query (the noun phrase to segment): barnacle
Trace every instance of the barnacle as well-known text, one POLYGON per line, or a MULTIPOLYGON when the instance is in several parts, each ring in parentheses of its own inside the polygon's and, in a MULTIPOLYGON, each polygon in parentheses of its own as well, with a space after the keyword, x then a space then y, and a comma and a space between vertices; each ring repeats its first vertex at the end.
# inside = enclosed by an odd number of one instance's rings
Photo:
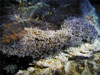
MULTIPOLYGON (((13 54, 13 55, 15 54, 19 56, 32 56, 34 58, 40 57, 44 57, 43 55, 47 54, 51 54, 53 52, 57 53, 56 52, 61 50, 62 49, 68 48, 69 46, 71 47, 78 46, 86 42, 90 42, 90 43, 94 41, 94 40, 98 38, 98 33, 95 28, 91 25, 89 23, 85 22, 84 18, 77 17, 79 18, 73 17, 74 18, 69 18, 65 20, 63 24, 62 24, 60 29, 55 31, 56 30, 43 30, 36 27, 32 28, 24 27, 23 31, 22 29, 21 32, 22 33, 17 33, 23 28, 19 28, 18 32, 16 33, 10 34, 9 38, 7 39, 6 40, 8 44, 12 40, 17 40, 17 38, 19 38, 18 42, 14 42, 12 45, 12 46, 3 45, 2 47, 7 51, 3 53, 7 53, 11 55, 13 54), (9 47, 10 50, 7 49, 6 46, 9 47)), ((11 32, 17 32, 15 31, 11 30, 13 31, 11 32)), ((12 27, 13 29, 15 28, 13 27, 12 27)))
MULTIPOLYGON (((88 0, 14 0, 15 3, 13 4, 12 0, 11 1, 11 7, 8 3, 5 8, 5 0, 0 2, 4 3, 4 7, 0 9, 5 10, 7 6, 7 10, 8 8, 9 12, 5 12, 6 15, 0 16, 0 19, 2 19, 2 22, 0 22, 0 70, 1 72, 1 68, 5 70, 10 73, 15 71, 17 68, 24 69, 25 65, 25 69, 27 68, 27 70, 20 70, 19 71, 16 75, 27 75, 25 74, 32 75, 40 75, 38 74, 47 75, 70 75, 83 75, 90 74, 88 75, 94 74, 98 75, 100 67, 100 58, 99 54, 100 50, 100 42, 99 37, 100 33, 99 26, 97 20, 98 20, 98 16, 96 15, 95 10, 89 2, 88 0), (16 65, 9 65, 9 63, 13 63, 16 65), (4 56, 4 58, 1 57, 4 56)), ((9 3, 10 0, 6 0, 9 3)), ((0 71, 0 75, 2 75, 1 73, 0 71)))

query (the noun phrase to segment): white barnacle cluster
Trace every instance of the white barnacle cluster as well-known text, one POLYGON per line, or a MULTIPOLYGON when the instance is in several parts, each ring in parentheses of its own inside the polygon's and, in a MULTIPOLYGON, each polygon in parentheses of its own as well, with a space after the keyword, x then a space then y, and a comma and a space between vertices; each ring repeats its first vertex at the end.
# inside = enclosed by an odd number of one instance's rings
POLYGON ((20 42, 22 46, 23 49, 28 52, 35 53, 33 52, 37 53, 41 55, 41 53, 45 52, 49 52, 50 50, 52 51, 56 50, 54 51, 61 49, 64 44, 66 43, 69 38, 69 34, 72 33, 68 31, 70 31, 70 27, 67 31, 66 27, 65 29, 55 30, 57 31, 47 30, 43 30, 36 28, 25 28, 25 32, 26 30, 27 32, 21 40, 21 42, 20 42))
POLYGON ((73 18, 70 18, 66 19, 59 30, 43 30, 35 27, 31 28, 25 27, 24 29, 25 33, 18 41, 11 44, 2 45, 3 54, 4 53, 6 53, 10 55, 15 55, 24 57, 25 56, 32 56, 34 58, 41 57, 45 57, 45 55, 52 55, 54 53, 58 53, 56 52, 62 51, 62 49, 64 50, 69 47, 73 47, 80 46, 80 45, 85 43, 88 42, 90 43, 93 42, 96 38, 97 40, 98 34, 96 30, 92 25, 87 23, 88 22, 85 22, 84 18, 76 17, 73 18))
POLYGON ((69 56, 73 57, 76 56, 89 57, 93 56, 93 53, 96 52, 100 51, 100 39, 96 39, 94 42, 94 43, 91 44, 89 43, 82 44, 80 47, 69 47, 71 48, 64 50, 67 51, 67 54, 68 52, 69 56))
POLYGON ((52 57, 50 56, 45 59, 41 59, 37 61, 33 61, 30 65, 34 65, 35 64, 38 69, 34 67, 30 67, 26 70, 24 71, 26 72, 19 70, 19 71, 17 75, 19 75, 19 72, 21 75, 21 73, 23 74, 27 72, 30 73, 37 73, 37 69, 38 70, 40 74, 50 74, 51 72, 51 75, 53 74, 53 72, 59 71, 62 75, 64 70, 65 74, 70 74, 72 71, 73 75, 75 74, 78 75, 79 73, 83 75, 87 74, 90 75, 91 75, 91 69, 96 70, 93 72, 97 74, 99 71, 100 65, 99 67, 100 53, 97 51, 100 51, 100 39, 96 39, 93 44, 87 43, 83 44, 79 47, 71 47, 65 50, 66 51, 67 51, 67 53, 65 52, 60 52, 59 54, 55 55, 52 57), (70 60, 68 59, 73 58, 76 56, 79 56, 80 58, 80 59, 78 58, 70 60), (87 59, 83 59, 82 61, 81 57, 87 57, 87 59), (89 67, 90 63, 92 66, 93 67, 89 67), (91 58, 92 55, 92 59, 90 61, 89 58, 91 58), (77 69, 79 66, 79 70, 77 72, 77 69), (82 72, 78 72, 80 70, 82 70, 82 72), (83 65, 85 66, 82 66, 83 65))
POLYGON ((71 28, 72 31, 71 36, 72 36, 70 42, 71 45, 69 46, 75 46, 77 43, 78 45, 83 43, 86 42, 93 42, 97 37, 98 39, 98 33, 95 27, 90 24, 91 23, 86 22, 84 18, 79 18, 81 17, 75 18, 77 17, 71 18, 72 17, 68 18, 69 19, 65 20, 65 24, 64 22, 65 26, 67 26, 67 30, 69 28, 71 28))

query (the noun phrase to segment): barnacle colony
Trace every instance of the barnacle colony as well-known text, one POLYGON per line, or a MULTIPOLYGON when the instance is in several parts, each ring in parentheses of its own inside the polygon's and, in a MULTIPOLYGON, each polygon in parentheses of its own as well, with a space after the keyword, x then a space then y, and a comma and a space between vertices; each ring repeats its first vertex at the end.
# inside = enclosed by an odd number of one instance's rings
MULTIPOLYGON (((34 74, 35 75, 61 75, 65 74, 76 75, 90 75, 94 74, 95 75, 99 75, 100 73, 100 33, 98 21, 98 17, 95 12, 95 8, 90 4, 89 0, 26 0, 23 2, 24 0, 20 0, 16 5, 11 2, 12 5, 9 12, 4 11, 8 14, 5 16, 4 14, 2 18, 1 17, 0 15, 0 19, 2 19, 2 24, 0 24, 0 75, 5 75, 5 73, 1 74, 2 73, 6 71, 7 73, 6 75, 10 72, 10 75, 14 74, 16 69, 17 74, 15 75, 26 75, 26 74, 30 75, 34 74), (12 9, 15 8, 15 10, 12 9), (13 12, 14 14, 11 13, 13 12)), ((4 1, 6 0, 3 0, 2 3, 6 5, 4 1)), ((6 1, 10 4, 9 0, 6 1)), ((6 7, 10 5, 8 3, 6 7)), ((1 9, 5 9, 5 7, 1 9)))
POLYGON ((0 50, 1 48, 3 53, 7 53, 9 55, 16 55, 20 57, 28 56, 32 56, 34 58, 41 57, 45 57, 44 55, 52 54, 60 51, 63 49, 65 49, 69 47, 73 47, 78 46, 81 44, 85 43, 86 42, 92 43, 94 40, 98 38, 98 33, 95 28, 95 27, 90 24, 87 22, 85 22, 84 18, 76 17, 78 18, 74 17, 72 18, 66 19, 59 30, 48 30, 50 29, 44 30, 34 27, 35 28, 30 27, 32 28, 25 27, 24 29, 25 33, 22 33, 25 35, 20 36, 19 40, 17 41, 11 42, 13 43, 5 44, 6 43, 1 44, 0 50))

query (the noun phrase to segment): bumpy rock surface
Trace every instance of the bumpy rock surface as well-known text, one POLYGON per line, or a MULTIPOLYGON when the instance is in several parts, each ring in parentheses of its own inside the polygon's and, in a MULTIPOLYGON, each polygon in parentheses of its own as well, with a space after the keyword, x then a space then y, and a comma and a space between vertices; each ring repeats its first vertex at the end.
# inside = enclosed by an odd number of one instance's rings
MULTIPOLYGON (((67 20, 65 20, 63 25, 61 25, 61 29, 59 30, 53 31, 55 30, 43 30, 35 28, 25 28, 24 31, 26 31, 24 35, 21 36, 24 36, 20 38, 19 41, 15 41, 10 44, 9 44, 5 44, 1 45, 2 52, 4 53, 8 53, 9 55, 26 56, 32 56, 33 58, 40 57, 46 57, 42 55, 45 55, 43 54, 47 55, 52 52, 52 53, 54 52, 61 51, 61 49, 71 47, 78 46, 83 43, 88 42, 92 43, 94 40, 98 38, 98 34, 95 28, 93 28, 95 27, 89 24, 90 23, 85 22, 84 18, 71 18, 67 20)), ((13 37, 13 34, 12 37, 10 37, 8 38, 8 42, 10 43, 10 38, 17 39, 17 37, 13 37)), ((16 34, 15 36, 17 36, 16 34)))
POLYGON ((45 59, 41 59, 37 61, 32 61, 34 62, 30 64, 30 68, 29 66, 26 70, 19 70, 16 75, 38 75, 36 74, 41 75, 58 75, 56 74, 61 75, 71 75, 69 74, 74 75, 99 75, 100 71, 100 40, 94 40, 96 41, 92 44, 87 43, 82 45, 79 47, 71 47, 70 49, 66 49, 66 53, 65 51, 58 54, 52 57, 48 57, 45 59))
MULTIPOLYGON (((10 0, 10 5, 9 12, 2 16, 0 14, 0 19, 3 19, 0 23, 0 63, 1 67, 4 72, 6 71, 11 74, 12 73, 13 74, 17 71, 16 75, 21 75, 19 74, 26 75, 24 74, 31 75, 55 75, 59 74, 61 75, 65 74, 70 75, 70 74, 75 75, 86 75, 87 72, 90 75, 94 74, 98 75, 99 74, 100 64, 99 60, 100 56, 98 55, 100 52, 100 40, 99 35, 100 37, 100 31, 98 28, 98 21, 97 23, 98 18, 95 12, 95 10, 91 5, 88 0, 34 0, 30 1, 26 0, 15 0, 15 4, 10 0), (7 60, 7 63, 5 59, 9 59, 9 63, 7 60), (27 67, 27 70, 18 70, 21 69, 26 69, 27 67), (23 65, 23 60, 25 61, 24 66, 23 65), (4 59, 1 57, 4 56, 4 59), (11 57, 11 62, 10 60, 11 57)), ((9 6, 9 3, 8 5, 5 6, 9 6)))

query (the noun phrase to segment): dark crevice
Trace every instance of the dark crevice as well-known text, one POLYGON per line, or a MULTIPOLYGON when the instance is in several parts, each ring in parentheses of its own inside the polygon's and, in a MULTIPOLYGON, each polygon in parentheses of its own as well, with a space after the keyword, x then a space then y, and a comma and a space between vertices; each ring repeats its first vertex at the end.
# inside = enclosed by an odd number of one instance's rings
POLYGON ((0 71, 1 69, 0 73, 2 72, 2 74, 1 73, 0 75, 13 75, 14 73, 9 72, 8 74, 7 72, 4 68, 6 67, 4 66, 12 65, 16 65, 18 67, 15 69, 15 73, 18 72, 19 69, 23 69, 21 70, 25 69, 24 70, 28 68, 29 67, 29 63, 33 62, 32 61, 32 57, 23 57, 25 58, 21 57, 13 56, 8 57, 7 55, 2 53, 1 51, 0 54, 0 71))

